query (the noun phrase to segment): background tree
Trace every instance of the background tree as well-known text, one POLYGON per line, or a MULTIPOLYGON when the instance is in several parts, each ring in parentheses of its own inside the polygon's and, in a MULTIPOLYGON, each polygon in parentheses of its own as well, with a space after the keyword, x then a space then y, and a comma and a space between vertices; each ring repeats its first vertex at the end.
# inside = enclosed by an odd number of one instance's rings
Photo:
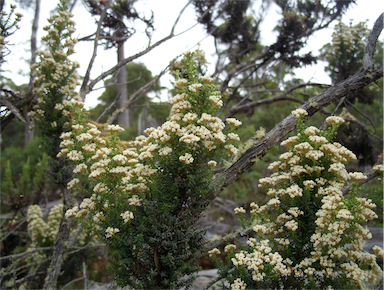
MULTIPOLYGON (((134 7, 134 5, 137 0, 121 1, 114 1, 111 7, 109 8, 111 1, 97 1, 92 0, 88 1, 83 1, 92 15, 100 15, 105 8, 106 10, 106 14, 101 23, 102 29, 99 36, 106 48, 117 47, 117 61, 120 62, 125 59, 124 52, 124 42, 128 39, 136 32, 133 26, 128 27, 124 21, 126 20, 134 22, 136 20, 141 20, 147 25, 146 32, 149 37, 150 31, 153 30, 153 16, 148 19, 139 16, 139 14, 134 7)), ((117 71, 116 77, 117 85, 117 107, 122 110, 118 117, 118 123, 125 127, 129 127, 131 118, 129 115, 129 110, 124 109, 124 105, 128 102, 128 93, 126 84, 127 76, 127 71, 122 68, 117 71)))
MULTIPOLYGON (((144 64, 132 62, 125 66, 127 77, 125 83, 128 94, 128 100, 131 105, 127 108, 130 118, 130 125, 129 132, 132 133, 131 138, 142 133, 145 128, 152 126, 156 126, 162 122, 165 116, 159 116, 162 120, 155 120, 158 114, 148 114, 149 106, 153 112, 154 103, 148 94, 152 94, 158 95, 163 88, 160 87, 159 80, 152 76, 152 72, 148 70, 144 64), (152 80, 156 81, 147 92, 132 99, 131 98, 133 93, 137 91, 152 80), (145 122, 147 117, 152 118, 152 122, 145 122)), ((100 103, 97 106, 90 110, 90 118, 102 123, 106 123, 112 112, 118 109, 116 102, 116 98, 119 96, 118 91, 118 87, 114 82, 115 78, 112 78, 105 81, 106 90, 102 93, 98 99, 100 103)))

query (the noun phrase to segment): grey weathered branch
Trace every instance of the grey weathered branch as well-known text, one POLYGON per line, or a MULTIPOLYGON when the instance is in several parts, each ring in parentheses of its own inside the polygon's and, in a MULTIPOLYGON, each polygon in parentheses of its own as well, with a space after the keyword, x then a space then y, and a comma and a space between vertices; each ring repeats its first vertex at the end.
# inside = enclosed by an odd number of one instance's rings
POLYGON ((65 213, 67 209, 73 207, 74 201, 71 193, 73 193, 62 186, 61 190, 63 193, 63 211, 62 218, 60 223, 58 232, 50 265, 47 271, 47 275, 45 279, 43 289, 46 290, 57 289, 57 280, 60 274, 62 265, 65 260, 68 249, 72 245, 79 234, 79 230, 75 239, 70 240, 70 224, 68 219, 66 218, 65 213))
POLYGON ((83 83, 81 92, 80 96, 84 99, 85 95, 87 95, 93 88, 96 84, 110 75, 111 75, 130 62, 146 54, 158 46, 175 36, 174 32, 176 25, 178 22, 187 5, 191 2, 188 2, 187 4, 181 11, 173 26, 169 35, 163 38, 140 52, 133 55, 123 60, 118 62, 118 64, 103 73, 96 78, 88 84, 84 82, 83 83))
POLYGON ((86 72, 80 91, 80 95, 83 100, 85 99, 85 93, 88 81, 89 81, 91 70, 97 54, 98 42, 100 36, 101 28, 102 23, 106 15, 108 9, 112 1, 113 0, 108 0, 100 16, 100 18, 98 24, 94 41, 94 44, 93 53, 86 72))
POLYGON ((376 20, 371 33, 370 34, 368 40, 368 42, 365 48, 363 60, 363 69, 365 70, 369 70, 374 68, 374 64, 373 57, 375 51, 377 40, 380 34, 383 29, 384 16, 383 12, 376 20))
POLYGON ((328 88, 330 86, 328 85, 321 84, 315 83, 305 83, 307 84, 303 84, 297 85, 293 87, 281 94, 277 96, 266 99, 256 101, 249 103, 245 105, 238 106, 230 110, 226 115, 224 119, 225 119, 232 116, 236 114, 259 106, 268 104, 279 101, 287 100, 300 103, 302 104, 305 102, 299 99, 287 96, 287 95, 291 93, 295 90, 302 87, 311 86, 316 86, 324 88, 328 88))
POLYGON ((130 96, 129 100, 125 103, 123 108, 118 109, 113 112, 111 116, 108 120, 108 124, 112 124, 116 117, 123 112, 128 109, 128 108, 140 95, 144 93, 156 82, 160 79, 160 77, 166 73, 171 65, 176 59, 176 58, 162 71, 161 71, 159 75, 151 81, 146 84, 139 89, 133 94, 130 96))
POLYGON ((55 248, 53 247, 41 247, 43 248, 38 248, 30 250, 17 254, 1 257, 0 256, 0 261, 5 260, 17 258, 23 257, 27 255, 30 255, 36 252, 46 251, 48 250, 52 250, 55 248))
MULTIPOLYGON (((222 275, 219 275, 211 281, 205 285, 203 289, 201 290, 207 290, 211 288, 214 284, 221 280, 225 278, 226 276, 225 277, 222 273, 222 275)), ((228 271, 227 275, 235 270, 233 269, 229 271, 228 271)), ((212 288, 215 289, 215 287, 212 288)))
MULTIPOLYGON (((36 61, 37 40, 37 33, 39 20, 41 0, 36 0, 35 5, 35 13, 32 26, 31 39, 31 58, 30 65, 32 66, 36 61)), ((30 79, 28 87, 27 94, 32 94, 33 86, 33 74, 34 70, 32 69, 31 68, 30 75, 30 79)))
POLYGON ((18 109, 13 106, 13 104, 6 99, 4 98, 0 98, 0 105, 6 106, 18 119, 24 123, 27 123, 25 119, 22 116, 18 109))
POLYGON ((118 94, 116 98, 114 100, 100 115, 96 120, 96 122, 99 122, 102 117, 109 112, 110 109, 115 105, 116 105, 116 104, 119 99, 121 95, 122 94, 118 94))
MULTIPOLYGON (((262 52, 254 57, 253 57, 247 61, 241 63, 237 65, 231 70, 229 71, 227 76, 225 80, 223 82, 220 89, 222 92, 227 88, 229 83, 231 79, 239 73, 245 69, 243 68, 249 68, 250 65, 255 65, 255 62, 266 57, 269 53, 269 51, 267 47, 265 48, 264 48, 262 52)), ((226 67, 225 65, 224 69, 226 67)))

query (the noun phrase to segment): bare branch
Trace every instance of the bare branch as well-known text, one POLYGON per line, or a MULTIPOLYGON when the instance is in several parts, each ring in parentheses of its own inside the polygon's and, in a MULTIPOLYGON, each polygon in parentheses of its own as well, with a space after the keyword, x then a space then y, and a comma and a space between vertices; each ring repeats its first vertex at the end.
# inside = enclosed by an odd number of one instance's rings
POLYGON ((121 95, 122 94, 118 94, 118 95, 114 100, 102 113, 96 120, 96 122, 99 122, 102 117, 116 104, 121 95))
POLYGON ((100 16, 100 17, 97 28, 96 35, 94 41, 94 46, 93 53, 86 72, 80 91, 80 95, 84 101, 86 94, 83 93, 86 91, 86 87, 90 77, 90 73, 97 54, 98 42, 100 36, 101 26, 104 19, 106 15, 108 9, 112 1, 113 0, 108 0, 100 16))
POLYGON ((74 0, 73 3, 72 3, 70 8, 69 11, 72 12, 77 2, 77 0, 74 0))
MULTIPOLYGON (((36 0, 35 9, 35 13, 32 27, 31 38, 31 57, 30 66, 32 66, 36 61, 37 40, 37 33, 39 20, 41 0, 36 0)), ((30 75, 30 79, 28 87, 27 94, 32 94, 33 86, 33 74, 34 70, 32 69, 31 68, 30 75)))
POLYGON ((127 58, 121 61, 116 65, 107 71, 103 73, 96 78, 87 85, 84 81, 83 84, 80 96, 84 99, 85 95, 89 93, 97 83, 115 72, 128 63, 146 54, 158 46, 170 39, 174 37, 174 31, 175 27, 181 16, 187 6, 192 1, 189 1, 187 5, 182 9, 176 21, 171 30, 170 34, 157 42, 138 53, 127 58))
POLYGON ((224 119, 225 119, 234 115, 240 112, 242 112, 259 106, 268 104, 279 101, 287 100, 304 104, 304 101, 303 101, 299 99, 287 96, 287 95, 291 93, 295 90, 302 87, 311 86, 317 86, 323 88, 328 88, 331 86, 317 83, 305 83, 307 84, 303 84, 297 85, 293 87, 281 94, 277 96, 266 99, 256 101, 246 104, 247 105, 238 106, 230 110, 226 115, 224 119))
POLYGON ((25 255, 30 255, 36 252, 51 250, 55 249, 54 248, 53 246, 51 247, 45 247, 33 249, 28 251, 17 254, 1 257, 0 256, 0 261, 4 260, 17 258, 27 256, 25 255))
POLYGON ((192 1, 193 0, 190 0, 182 9, 179 14, 171 30, 170 35, 174 35, 174 31, 181 17, 181 16, 185 10, 192 1))
POLYGON ((13 104, 6 99, 4 98, 0 98, 0 105, 4 105, 5 106, 21 121, 26 124, 27 123, 25 119, 23 118, 18 109, 13 106, 13 104))
POLYGON ((90 35, 80 38, 76 39, 79 41, 93 41, 96 39, 91 38, 96 35, 96 31, 95 33, 93 33, 90 35))
MULTIPOLYGON (((345 102, 361 115, 369 122, 374 130, 375 133, 377 133, 375 126, 374 127, 373 123, 369 117, 367 116, 360 110, 350 102, 346 99, 345 102)), ((359 124, 363 127, 365 127, 361 124, 359 124)))
MULTIPOLYGON (((27 221, 27 218, 22 218, 24 219, 19 220, 17 224, 11 231, 7 231, 6 234, 1 233, 3 234, 1 235, 5 235, 0 239, 0 242, 2 242, 12 234, 16 232, 17 228, 18 228, 22 225, 27 221)), ((8 228, 5 230, 8 230, 11 226, 13 224, 9 224, 8 228)), ((13 216, 12 221, 14 218, 13 216)), ((1 226, 3 226, 2 224, 1 226)), ((6 227, 5 225, 4 227, 6 227)))
POLYGON ((114 111, 108 121, 108 124, 112 124, 118 115, 122 113, 126 110, 127 110, 131 103, 133 103, 139 96, 147 91, 154 83, 158 81, 161 76, 165 74, 165 73, 169 68, 175 60, 176 58, 158 75, 158 76, 148 83, 139 89, 132 95, 124 106, 123 108, 118 109, 114 111))
POLYGON ((243 62, 237 65, 231 70, 229 71, 227 76, 225 80, 223 82, 220 89, 222 92, 227 88, 230 80, 246 67, 248 67, 251 65, 255 65, 255 62, 265 57, 269 54, 269 50, 267 46, 266 48, 264 48, 262 53, 259 54, 245 62, 243 62))
POLYGON ((384 13, 382 13, 375 22, 375 23, 371 32, 368 39, 368 42, 365 48, 363 60, 363 69, 366 70, 370 70, 374 68, 374 64, 373 57, 375 51, 377 40, 383 29, 384 13))
MULTIPOLYGON (((208 290, 213 285, 219 281, 226 277, 227 276, 221 275, 218 276, 204 286, 203 290, 208 290)), ((234 269, 231 270, 227 272, 229 273, 225 273, 228 274, 234 271, 234 269)))

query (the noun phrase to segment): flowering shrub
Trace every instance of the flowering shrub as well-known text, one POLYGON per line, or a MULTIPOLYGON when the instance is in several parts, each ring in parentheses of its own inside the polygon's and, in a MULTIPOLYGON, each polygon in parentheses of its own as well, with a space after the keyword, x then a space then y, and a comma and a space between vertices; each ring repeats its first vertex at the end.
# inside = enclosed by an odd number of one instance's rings
POLYGON ((175 86, 177 93, 172 100, 172 107, 168 120, 157 128, 149 128, 145 130, 146 136, 139 136, 133 141, 121 142, 117 135, 125 130, 117 125, 108 125, 104 134, 100 125, 84 122, 80 109, 70 131, 62 134, 61 150, 58 157, 66 157, 75 163, 74 178, 67 184, 67 188, 87 192, 90 197, 83 200, 80 205, 70 209, 66 213, 67 218, 76 218, 109 246, 113 273, 117 282, 121 285, 129 285, 139 288, 177 288, 183 285, 190 285, 193 277, 184 280, 180 278, 197 270, 192 254, 200 248, 204 235, 204 231, 197 231, 194 224, 207 205, 207 197, 213 194, 212 171, 218 162, 212 159, 224 154, 234 155, 238 152, 233 143, 240 139, 232 130, 242 124, 234 118, 227 119, 230 129, 227 133, 223 132, 225 125, 215 114, 222 105, 222 100, 210 78, 206 76, 198 77, 194 53, 186 53, 182 61, 183 73, 179 71, 175 86))
MULTIPOLYGON (((345 121, 339 117, 330 117, 326 119, 327 127, 324 131, 312 126, 305 128, 303 117, 308 113, 304 110, 299 109, 292 112, 298 119, 298 134, 283 141, 281 145, 287 147, 288 151, 280 155, 280 160, 271 163, 268 169, 277 171, 270 176, 259 180, 259 186, 269 188, 267 193, 271 198, 264 206, 251 203, 252 227, 258 238, 250 237, 245 246, 239 248, 234 245, 227 245, 225 251, 230 253, 232 271, 227 278, 233 289, 304 289, 324 288, 331 289, 354 289, 364 287, 364 282, 375 283, 380 277, 381 269, 376 262, 376 256, 363 251, 364 240, 372 238, 371 232, 360 224, 378 217, 372 210, 375 206, 370 199, 358 197, 357 182, 366 179, 365 175, 359 172, 348 173, 344 166, 347 162, 356 159, 355 155, 337 142, 330 142, 336 133, 337 127, 345 121), (350 193, 344 197, 342 190, 348 180, 353 182, 350 193)), ((375 245, 374 252, 383 257, 383 250, 375 245)), ((234 210, 240 214, 246 212, 241 207, 234 210)), ((222 271, 229 271, 224 266, 222 271)))
POLYGON ((66 183, 69 177, 65 170, 67 166, 63 158, 56 157, 60 149, 60 136, 62 132, 70 130, 70 122, 73 115, 73 106, 83 106, 82 101, 75 89, 78 84, 78 76, 75 70, 79 67, 79 63, 71 61, 68 57, 74 53, 74 46, 77 41, 70 36, 76 31, 74 27, 75 23, 71 18, 73 15, 69 12, 64 0, 61 0, 58 6, 58 13, 49 17, 47 22, 51 23, 43 28, 49 33, 42 38, 48 47, 48 51, 37 51, 36 54, 40 57, 40 61, 36 62, 31 68, 35 77, 33 93, 37 96, 37 104, 34 105, 32 111, 27 114, 33 118, 35 126, 41 131, 42 141, 42 145, 50 158, 50 164, 51 168, 50 173, 53 181, 60 184, 66 183))

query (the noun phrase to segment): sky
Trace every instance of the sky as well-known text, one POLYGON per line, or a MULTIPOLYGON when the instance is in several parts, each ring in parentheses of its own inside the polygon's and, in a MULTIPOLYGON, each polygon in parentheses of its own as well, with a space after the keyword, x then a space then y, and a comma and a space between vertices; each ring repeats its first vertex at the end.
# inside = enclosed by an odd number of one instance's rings
MULTIPOLYGON (((144 63, 154 76, 159 74, 169 63, 174 57, 183 52, 195 49, 199 47, 205 51, 207 59, 210 63, 209 72, 213 72, 215 60, 214 55, 214 47, 212 38, 207 36, 202 25, 196 24, 196 16, 193 8, 190 4, 185 11, 175 30, 176 34, 189 30, 184 33, 165 42, 147 54, 135 60, 144 63)), ((14 46, 11 54, 7 57, 8 63, 3 65, 4 75, 12 78, 17 85, 28 82, 28 71, 29 45, 33 16, 33 9, 21 11, 25 16, 20 24, 21 28, 10 39, 14 46)), ((151 44, 168 35, 179 13, 187 2, 178 0, 142 0, 138 2, 137 11, 150 17, 150 9, 155 13, 155 30, 152 37, 151 44)), ((384 0, 357 0, 357 5, 353 5, 351 9, 343 16, 343 21, 348 24, 352 19, 354 24, 365 20, 370 29, 373 25, 375 20, 384 10, 384 0)), ((95 21, 84 8, 79 0, 73 11, 77 30, 74 36, 80 38, 92 34, 96 28, 95 21)), ((117 63, 117 56, 116 49, 105 50, 99 46, 96 60, 93 66, 91 78, 94 78, 117 63)), ((272 5, 269 10, 261 27, 261 42, 265 45, 273 44, 277 36, 273 31, 275 24, 274 20, 278 17, 278 8, 272 5)), ((295 71, 297 77, 306 81, 330 83, 330 79, 324 71, 324 66, 321 62, 315 66, 302 68, 295 71)), ((144 49, 149 44, 144 32, 144 27, 136 25, 136 34, 125 43, 125 57, 130 56, 144 49)), ((84 75, 93 51, 93 42, 80 42, 75 47, 76 53, 72 58, 80 63, 79 75, 84 75)), ((318 54, 318 50, 326 43, 331 40, 332 28, 328 28, 315 34, 308 39, 308 44, 303 52, 313 51, 314 56, 318 54)), ((58 1, 42 0, 39 28, 48 24, 47 19, 58 1)), ((85 102, 87 108, 94 107, 97 103, 97 98, 103 91, 103 82, 99 82, 96 86, 97 90, 88 95, 85 102)), ((161 78, 161 85, 170 88, 172 77, 168 73, 161 78)), ((38 33, 38 40, 46 33, 45 32, 41 28, 38 33)), ((161 96, 162 101, 169 99, 165 91, 161 96)), ((5 1, 7 6, 14 1, 5 1)), ((43 48, 40 41, 37 48, 43 48)), ((379 38, 383 40, 383 35, 379 38)))

